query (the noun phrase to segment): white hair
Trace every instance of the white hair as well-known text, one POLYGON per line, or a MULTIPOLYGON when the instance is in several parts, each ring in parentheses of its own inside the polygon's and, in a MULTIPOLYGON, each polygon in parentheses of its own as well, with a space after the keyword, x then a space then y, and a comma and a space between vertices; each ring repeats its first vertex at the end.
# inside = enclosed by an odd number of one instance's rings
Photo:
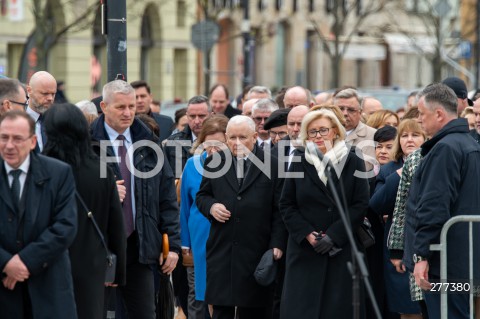
POLYGON ((278 105, 273 99, 267 98, 262 98, 264 99, 259 99, 254 105, 252 108, 252 116, 256 111, 263 112, 272 112, 278 109, 279 109, 278 105))
POLYGON ((228 131, 231 126, 236 125, 247 124, 249 128, 252 132, 255 132, 256 130, 255 124, 251 117, 250 117, 243 115, 236 115, 229 120, 226 130, 228 131))
POLYGON ((80 101, 75 104, 83 113, 87 114, 98 115, 98 112, 95 104, 92 102, 88 100, 84 100, 80 101))

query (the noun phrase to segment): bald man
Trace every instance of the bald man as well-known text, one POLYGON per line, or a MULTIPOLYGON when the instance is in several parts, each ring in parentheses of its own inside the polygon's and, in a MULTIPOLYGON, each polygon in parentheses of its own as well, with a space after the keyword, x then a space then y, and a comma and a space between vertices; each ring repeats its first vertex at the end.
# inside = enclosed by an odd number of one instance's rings
POLYGON ((57 91, 57 82, 51 74, 45 71, 40 71, 33 74, 27 87, 27 91, 29 96, 29 104, 26 111, 36 123, 35 128, 35 133, 37 137, 37 142, 36 151, 42 151, 45 143, 46 143, 46 137, 42 128, 43 119, 42 114, 54 103, 55 95, 57 91))
POLYGON ((242 115, 247 115, 245 116, 251 117, 252 113, 252 110, 253 106, 259 99, 254 98, 248 100, 243 103, 242 115))
POLYGON ((367 120, 369 116, 379 110, 380 110, 384 109, 380 101, 372 97, 364 97, 362 101, 362 107, 361 105, 362 111, 362 116, 363 116, 365 120, 367 120))
POLYGON ((300 86, 295 86, 290 88, 286 91, 286 92, 284 96, 284 102, 285 108, 291 108, 295 107, 299 105, 305 105, 309 107, 312 107, 314 103, 313 103, 310 92, 306 89, 300 86))
POLYGON ((26 94, 25 90, 22 85, 18 80, 14 79, 2 78, 0 81, 0 115, 6 112, 13 110, 17 110, 24 111, 27 106, 28 106, 27 101, 26 94))

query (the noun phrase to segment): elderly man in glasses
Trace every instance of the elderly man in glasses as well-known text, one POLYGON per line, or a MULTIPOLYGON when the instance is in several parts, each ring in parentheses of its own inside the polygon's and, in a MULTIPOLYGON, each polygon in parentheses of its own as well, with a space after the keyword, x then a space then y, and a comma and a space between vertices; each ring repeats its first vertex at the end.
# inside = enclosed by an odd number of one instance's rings
POLYGON ((274 100, 266 98, 258 100, 252 108, 252 119, 254 120, 256 129, 257 137, 257 144, 261 149, 266 150, 271 148, 271 139, 268 131, 264 127, 265 123, 273 112, 278 109, 278 106, 274 100))
POLYGON ((5 78, 0 80, 0 115, 1 115, 8 111, 13 110, 19 110, 24 111, 28 105, 27 103, 27 99, 25 90, 20 82, 15 79, 11 79, 5 78))
POLYGON ((339 107, 343 114, 346 122, 345 127, 347 133, 346 142, 360 149, 366 162, 367 172, 370 171, 375 163, 375 149, 373 139, 373 137, 376 131, 375 129, 366 125, 360 121, 362 112, 360 99, 355 89, 347 88, 337 93, 334 97, 334 104, 339 107))

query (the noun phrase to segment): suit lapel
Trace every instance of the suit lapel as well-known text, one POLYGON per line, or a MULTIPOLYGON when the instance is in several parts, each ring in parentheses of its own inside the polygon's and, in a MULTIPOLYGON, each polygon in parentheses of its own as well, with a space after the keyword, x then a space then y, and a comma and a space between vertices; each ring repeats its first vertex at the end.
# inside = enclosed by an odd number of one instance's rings
POLYGON ((249 157, 250 164, 249 165, 248 171, 247 171, 242 185, 240 191, 242 191, 248 188, 257 178, 261 171, 253 162, 251 156, 256 156, 259 161, 263 162, 264 160, 264 151, 262 150, 258 147, 256 147, 254 151, 249 157))
MULTIPOLYGON (((231 156, 230 167, 226 173, 226 180, 235 191, 238 191, 239 187, 238 182, 236 175, 235 162, 233 158, 233 153, 231 156)), ((224 156, 223 158, 223 165, 220 167, 224 167, 225 164, 226 166, 226 161, 224 156)))
POLYGON ((2 200, 10 210, 16 213, 16 210, 13 202, 12 199, 11 191, 8 182, 8 178, 6 174, 4 161, 0 159, 1 171, 1 175, 2 177, 0 183, 0 197, 2 200))
POLYGON ((25 214, 24 215, 25 220, 24 229, 25 234, 31 234, 35 224, 40 206, 41 206, 41 200, 44 193, 44 188, 46 184, 46 180, 49 178, 45 173, 37 155, 31 153, 31 161, 29 171, 25 183, 22 197, 24 205, 23 204, 25 214))

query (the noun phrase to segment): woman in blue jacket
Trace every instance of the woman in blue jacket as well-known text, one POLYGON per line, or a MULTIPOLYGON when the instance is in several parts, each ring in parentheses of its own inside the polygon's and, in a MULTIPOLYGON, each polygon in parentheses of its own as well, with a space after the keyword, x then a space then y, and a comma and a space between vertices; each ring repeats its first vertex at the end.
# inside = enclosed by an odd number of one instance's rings
POLYGON ((193 267, 186 266, 188 277, 189 288, 188 307, 188 319, 204 319, 206 308, 204 303, 204 299, 206 284, 206 242, 208 238, 210 230, 210 222, 200 212, 195 203, 196 194, 199 189, 202 180, 203 168, 203 164, 206 157, 211 155, 226 146, 226 142, 225 135, 228 118, 223 115, 213 115, 204 122, 200 133, 192 148, 192 152, 196 154, 187 161, 181 179, 181 194, 180 217, 182 252, 184 262, 193 256, 193 267))

